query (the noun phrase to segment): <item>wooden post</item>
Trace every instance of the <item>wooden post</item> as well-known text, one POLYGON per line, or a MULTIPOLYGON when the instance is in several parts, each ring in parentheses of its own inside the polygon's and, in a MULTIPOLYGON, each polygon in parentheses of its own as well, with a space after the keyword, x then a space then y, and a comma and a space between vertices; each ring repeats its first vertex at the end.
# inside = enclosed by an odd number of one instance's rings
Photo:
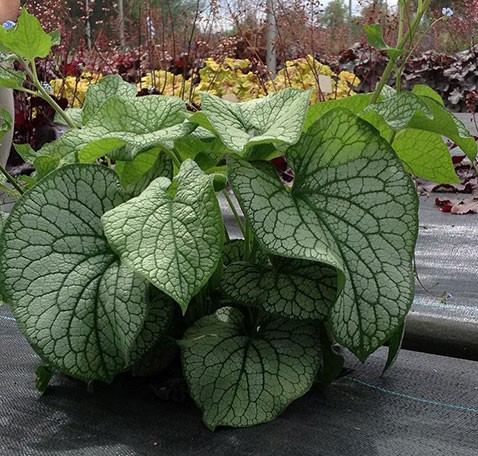
POLYGON ((266 6, 267 10, 266 19, 266 64, 272 77, 276 75, 276 67, 277 63, 276 54, 276 45, 277 25, 273 8, 273 0, 267 0, 266 6))

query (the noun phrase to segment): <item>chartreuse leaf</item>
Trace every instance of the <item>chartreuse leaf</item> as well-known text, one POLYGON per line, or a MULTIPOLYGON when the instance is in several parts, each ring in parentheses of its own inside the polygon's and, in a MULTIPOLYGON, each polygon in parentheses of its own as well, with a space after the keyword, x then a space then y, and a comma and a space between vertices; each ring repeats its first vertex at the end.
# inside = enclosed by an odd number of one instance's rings
POLYGON ((288 149, 287 157, 295 172, 296 178, 291 191, 274 175, 240 159, 231 159, 229 165, 229 178, 235 193, 258 241, 267 252, 287 257, 311 260, 327 264, 338 270, 338 299, 329 311, 329 324, 337 341, 347 347, 363 360, 386 340, 402 322, 411 304, 414 288, 412 260, 418 230, 416 191, 389 144, 381 138, 375 129, 345 109, 338 109, 327 113, 305 133, 297 144, 288 149))
POLYGON ((119 190, 119 183, 114 171, 95 165, 70 165, 51 173, 21 197, 10 213, 0 238, 0 281, 5 299, 9 303, 23 333, 37 352, 52 368, 85 381, 99 379, 108 382, 118 373, 128 367, 130 360, 129 354, 146 318, 148 304, 147 295, 148 282, 121 264, 104 237, 100 219, 104 212, 123 202, 125 197, 119 190))
POLYGON ((126 82, 118 75, 107 75, 101 79, 95 84, 89 86, 86 93, 84 105, 82 111, 82 124, 85 125, 96 114, 107 99, 113 96, 120 96, 124 98, 134 98, 137 94, 137 89, 135 85, 126 82))
POLYGON ((212 430, 221 425, 238 427, 249 426, 269 421, 279 416, 292 401, 305 394, 311 387, 315 376, 321 365, 320 343, 317 328, 308 322, 277 318, 264 322, 253 335, 245 330, 244 317, 238 309, 230 308, 222 308, 214 314, 203 318, 194 323, 185 333, 183 340, 179 342, 182 351, 183 369, 192 397, 203 412, 203 422, 212 430))
POLYGON ((284 144, 294 144, 299 138, 303 125, 305 113, 309 102, 310 92, 289 88, 260 99, 257 99, 241 103, 234 103, 207 93, 201 93, 202 109, 213 128, 217 132, 225 146, 232 151, 245 155, 248 149, 257 144, 270 143, 275 145, 284 144))
POLYGON ((366 108, 366 111, 374 111, 382 117, 389 126, 395 130, 399 130, 405 128, 413 117, 417 115, 428 120, 433 120, 434 118, 433 114, 425 102, 418 96, 410 92, 400 92, 393 97, 387 98, 366 108))
POLYGON ((246 262, 235 262, 228 265, 224 272, 222 287, 227 296, 237 303, 252 306, 258 306, 269 313, 285 317, 297 319, 325 319, 331 306, 335 302, 337 277, 334 269, 320 263, 293 259, 276 257, 270 266, 259 266, 246 262))
POLYGON ((192 160, 186 160, 182 165, 177 176, 177 190, 174 195, 170 193, 171 180, 163 177, 154 180, 146 190, 138 197, 130 200, 105 214, 102 219, 105 233, 112 248, 118 253, 125 264, 148 279, 158 288, 176 300, 185 312, 191 299, 206 283, 218 266, 224 239, 224 230, 220 208, 212 184, 212 178, 203 173, 192 160))
POLYGON ((407 128, 398 132, 395 137, 393 143, 393 147, 404 165, 408 172, 422 178, 439 183, 452 183, 460 181, 455 172, 452 160, 448 148, 443 141, 441 135, 431 132, 420 130, 407 128))
POLYGON ((179 98, 151 96, 135 98, 130 98, 123 96, 112 96, 106 100, 97 112, 82 129, 70 130, 55 141, 44 146, 41 150, 41 155, 60 157, 75 162, 77 153, 80 162, 92 161, 103 155, 108 155, 119 160, 132 160, 139 153, 158 145, 172 149, 174 140, 186 135, 195 127, 191 123, 184 122, 186 110, 183 102, 179 98), (89 144, 100 140, 98 149, 96 144, 89 144))
POLYGON ((421 100, 426 104, 433 117, 433 121, 423 116, 414 116, 409 122, 408 127, 416 129, 434 132, 447 137, 458 145, 465 153, 470 160, 474 160, 477 150, 477 145, 475 140, 471 135, 462 122, 458 119, 438 102, 427 96, 420 96, 421 100))
POLYGON ((17 26, 13 29, 8 31, 0 26, 0 46, 10 52, 28 60, 32 60, 36 58, 43 58, 48 55, 52 46, 52 37, 47 34, 42 28, 38 19, 32 15, 31 16, 24 7, 17 21, 17 26))

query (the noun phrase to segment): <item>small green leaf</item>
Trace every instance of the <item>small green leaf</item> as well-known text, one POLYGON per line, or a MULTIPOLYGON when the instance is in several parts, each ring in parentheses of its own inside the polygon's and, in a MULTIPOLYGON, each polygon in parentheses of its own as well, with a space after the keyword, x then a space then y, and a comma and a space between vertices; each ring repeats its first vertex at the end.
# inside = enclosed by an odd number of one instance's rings
POLYGON ((386 363, 382 372, 383 376, 387 370, 394 364, 398 356, 401 346, 404 334, 405 329, 405 325, 403 323, 392 335, 388 341, 388 355, 386 363))
POLYGON ((400 49, 390 47, 385 43, 382 32, 382 28, 380 24, 365 24, 364 27, 369 45, 379 50, 387 51, 392 60, 396 60, 404 51, 400 49))
POLYGON ((42 365, 37 368, 35 372, 36 380, 35 385, 36 383, 36 388, 39 392, 44 393, 47 388, 49 383, 55 372, 48 366, 42 365))
POLYGON ((60 44, 61 42, 61 32, 59 28, 58 28, 47 34, 50 36, 52 46, 56 46, 60 44))
POLYGON ((271 266, 267 267, 244 262, 236 262, 228 265, 223 276, 222 287, 227 296, 235 302, 250 306, 259 306, 266 312, 280 316, 295 319, 324 320, 336 298, 336 289, 337 277, 334 269, 320 263, 275 257, 271 266))
POLYGON ((207 93, 202 93, 202 109, 213 128, 219 135, 224 144, 232 151, 245 155, 248 149, 253 145, 266 143, 279 144, 294 144, 299 138, 303 126, 305 113, 309 102, 310 92, 289 88, 260 99, 257 99, 242 103, 233 103, 207 93))
POLYGON ((408 172, 424 179, 439 183, 455 183, 460 181, 456 174, 449 150, 443 141, 441 135, 431 132, 420 130, 407 128, 398 132, 393 142, 393 147, 397 154, 404 164, 408 172))
POLYGON ((18 70, 15 70, 9 67, 0 66, 0 87, 3 87, 15 89, 21 88, 25 80, 25 76, 23 72, 18 70))
POLYGON ((174 196, 169 193, 170 179, 159 177, 139 196, 106 213, 102 219, 105 232, 110 244, 119 255, 124 263, 148 279, 154 285, 177 301, 185 313, 191 299, 206 283, 216 269, 219 261, 224 240, 224 229, 221 212, 212 184, 212 179, 203 173, 193 161, 187 159, 182 165, 177 178, 177 190, 174 196))
POLYGON ((315 376, 321 364, 320 346, 317 328, 310 323, 285 319, 272 319, 262 324, 255 334, 251 335, 244 328, 244 318, 239 310, 232 308, 222 308, 214 314, 196 321, 192 327, 187 330, 180 344, 182 351, 183 368, 190 392, 197 405, 203 410, 203 422, 212 430, 221 425, 239 427, 255 425, 269 421, 279 416, 292 401, 302 396, 311 388, 315 376))
POLYGON ((425 102, 418 96, 410 92, 400 92, 393 97, 385 99, 366 108, 366 111, 374 111, 381 116, 390 127, 395 130, 399 130, 406 127, 414 116, 419 116, 420 118, 424 118, 430 121, 434 120, 433 114, 425 102))
POLYGON ((443 106, 444 106, 444 102, 440 95, 434 90, 430 87, 426 85, 420 84, 418 84, 413 87, 412 91, 415 95, 428 97, 434 100, 443 106))
POLYGON ((100 109, 106 100, 113 96, 119 96, 125 98, 134 98, 137 94, 137 89, 135 85, 125 82, 120 75, 107 75, 99 80, 96 84, 90 85, 86 93, 84 105, 82 111, 82 124, 85 125, 100 109))
POLYGON ((367 36, 368 45, 374 47, 379 50, 383 50, 388 48, 385 42, 383 37, 381 24, 367 24, 363 26, 367 36))
POLYGON ((95 165, 69 165, 51 173, 23 195, 11 211, 0 237, 0 283, 6 300, 10 305, 21 330, 33 347, 46 363, 57 370, 87 382, 98 379, 108 382, 117 374, 129 366, 131 349, 143 325, 148 305, 147 294, 148 282, 122 265, 107 243, 102 230, 100 216, 125 200, 125 195, 119 191, 119 182, 114 172, 104 167, 95 165))
POLYGON ((20 57, 30 61, 38 57, 43 58, 49 54, 52 44, 52 38, 43 29, 38 19, 32 15, 31 16, 24 7, 17 21, 17 26, 13 29, 8 31, 0 26, 0 46, 7 49, 12 53, 20 57))
POLYGON ((362 360, 379 347, 402 322, 411 304, 414 290, 414 275, 412 262, 418 229, 416 190, 389 144, 381 138, 375 129, 345 109, 338 108, 327 113, 303 135, 298 143, 287 150, 287 157, 296 175, 292 191, 284 186, 277 176, 242 160, 234 159, 229 160, 229 176, 232 187, 258 241, 267 252, 277 255, 321 262, 336 268, 338 275, 338 297, 329 314, 329 323, 338 342, 346 346, 362 360))

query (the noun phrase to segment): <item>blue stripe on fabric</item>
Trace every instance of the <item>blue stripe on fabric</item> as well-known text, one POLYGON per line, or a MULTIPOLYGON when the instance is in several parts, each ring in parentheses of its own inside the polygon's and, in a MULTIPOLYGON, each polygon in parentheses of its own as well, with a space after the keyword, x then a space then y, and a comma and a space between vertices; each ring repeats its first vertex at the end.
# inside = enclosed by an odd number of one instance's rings
POLYGON ((400 398, 428 404, 441 407, 473 413, 478 413, 478 407, 468 407, 460 405, 439 401, 428 399, 421 397, 403 393, 374 384, 363 381, 355 378, 349 377, 345 377, 345 379, 350 381, 370 388, 400 398))

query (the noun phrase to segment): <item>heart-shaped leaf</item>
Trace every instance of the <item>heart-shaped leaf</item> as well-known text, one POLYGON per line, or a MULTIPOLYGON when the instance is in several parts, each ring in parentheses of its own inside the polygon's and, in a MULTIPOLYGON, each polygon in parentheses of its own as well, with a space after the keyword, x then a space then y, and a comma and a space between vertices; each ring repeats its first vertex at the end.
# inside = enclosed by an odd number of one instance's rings
POLYGON ((0 237, 0 283, 6 300, 10 305, 21 330, 38 353, 49 365, 62 372, 85 381, 99 379, 107 382, 129 365, 129 353, 143 325, 148 306, 147 293, 148 282, 120 264, 119 259, 110 248, 103 234, 100 217, 107 211, 124 201, 124 196, 119 190, 119 183, 114 171, 96 165, 70 165, 53 172, 22 196, 11 211, 0 237))
POLYGON ((238 427, 249 426, 269 421, 279 416, 292 401, 305 394, 311 387, 321 364, 320 344, 317 328, 310 323, 285 319, 272 319, 264 323, 253 336, 244 329, 244 317, 239 310, 232 308, 222 308, 213 315, 202 318, 186 331, 181 345, 184 372, 192 397, 203 412, 203 421, 212 430, 221 425, 238 427))
POLYGON ((251 306, 259 306, 266 312, 284 317, 296 319, 325 319, 331 306, 335 302, 337 277, 334 269, 322 264, 308 261, 275 257, 271 266, 267 267, 244 262, 236 262, 228 265, 224 272, 222 287, 224 291, 233 302, 251 306))
POLYGON ((111 245, 120 256, 123 262, 152 282, 155 286, 176 300, 185 313, 190 300, 205 284, 217 268, 224 240, 224 231, 222 216, 210 176, 204 174, 192 160, 185 160, 177 177, 177 191, 173 196, 170 191, 171 180, 161 177, 155 180, 140 196, 129 201, 106 213, 102 219, 106 235, 111 245))
POLYGON ((94 84, 89 87, 86 93, 84 105, 82 111, 82 124, 84 125, 88 123, 100 109, 106 100, 113 96, 120 96, 123 98, 134 98, 137 94, 137 89, 135 85, 125 82, 120 75, 107 75, 94 84))
POLYGON ((77 154, 79 161, 90 162, 101 156, 106 155, 119 160, 132 160, 139 153, 158 145, 171 149, 175 140, 188 134, 196 127, 192 124, 184 121, 186 112, 184 103, 179 98, 152 96, 133 98, 122 96, 113 96, 108 98, 97 112, 83 128, 70 130, 55 141, 44 146, 41 150, 41 155, 61 157, 72 162, 77 160, 77 154), (98 149, 95 144, 89 145, 96 141, 100 141, 98 149))
POLYGON ((391 333, 401 324, 411 304, 414 290, 413 255, 418 230, 416 190, 389 144, 381 138, 375 129, 345 109, 339 108, 327 113, 305 133, 297 144, 288 149, 287 157, 295 172, 295 181, 291 191, 274 175, 239 159, 231 159, 229 171, 230 182, 257 239, 264 249, 273 254, 322 262, 337 268, 339 297, 329 314, 329 323, 338 341, 349 348, 362 360, 389 338, 391 333))
POLYGON ((271 143, 275 145, 284 144, 294 144, 299 138, 303 126, 305 113, 309 102, 310 92, 289 88, 260 99, 257 99, 241 103, 234 103, 207 93, 201 95, 203 112, 228 149, 245 155, 248 148, 258 144, 271 143))

